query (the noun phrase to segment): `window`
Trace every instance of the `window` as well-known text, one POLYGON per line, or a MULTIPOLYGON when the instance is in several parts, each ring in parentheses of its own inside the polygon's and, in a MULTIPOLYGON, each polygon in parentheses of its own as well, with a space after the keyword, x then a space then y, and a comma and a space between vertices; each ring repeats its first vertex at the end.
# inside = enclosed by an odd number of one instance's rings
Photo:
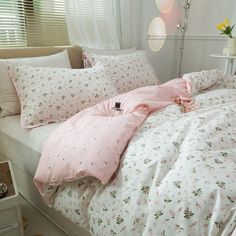
POLYGON ((23 46, 27 46, 26 35, 24 14, 22 1, 10 0, 1 0, 0 3, 0 47, 9 47, 16 46, 20 47, 23 46))
POLYGON ((0 0, 0 47, 42 46, 53 46, 70 44, 69 43, 66 22, 65 10, 64 5, 64 0, 0 0))

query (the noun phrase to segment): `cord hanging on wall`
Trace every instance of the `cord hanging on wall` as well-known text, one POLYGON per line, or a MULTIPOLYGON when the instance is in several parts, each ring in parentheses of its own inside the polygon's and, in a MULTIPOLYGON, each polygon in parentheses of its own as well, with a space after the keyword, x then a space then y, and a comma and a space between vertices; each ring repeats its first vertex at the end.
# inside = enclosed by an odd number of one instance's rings
POLYGON ((183 6, 185 14, 184 17, 184 23, 182 24, 180 20, 180 22, 177 26, 181 33, 180 46, 180 52, 179 67, 179 71, 178 76, 181 77, 182 73, 182 69, 183 57, 184 51, 185 35, 187 31, 188 27, 188 23, 189 13, 191 5, 192 0, 186 0, 185 5, 183 6))

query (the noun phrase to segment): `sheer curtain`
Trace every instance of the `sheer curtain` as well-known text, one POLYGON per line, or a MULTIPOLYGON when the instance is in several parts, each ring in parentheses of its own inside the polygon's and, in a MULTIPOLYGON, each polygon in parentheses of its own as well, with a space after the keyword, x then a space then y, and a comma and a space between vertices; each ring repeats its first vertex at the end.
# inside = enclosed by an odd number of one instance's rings
POLYGON ((121 48, 124 49, 132 47, 136 47, 138 49, 140 46, 140 23, 141 25, 140 19, 140 0, 114 0, 115 3, 116 1, 116 7, 114 13, 115 13, 116 21, 116 25, 118 30, 118 34, 120 45, 121 48))
POLYGON ((66 0, 65 3, 68 31, 69 37, 71 44, 89 48, 111 50, 118 50, 133 47, 139 47, 139 42, 140 34, 139 36, 140 18, 140 0, 70 0, 66 0))

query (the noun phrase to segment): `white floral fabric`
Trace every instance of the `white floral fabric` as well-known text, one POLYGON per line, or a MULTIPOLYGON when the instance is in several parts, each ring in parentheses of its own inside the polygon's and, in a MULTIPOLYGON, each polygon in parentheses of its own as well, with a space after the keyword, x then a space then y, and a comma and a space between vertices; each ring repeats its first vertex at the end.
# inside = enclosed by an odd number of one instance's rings
POLYGON ((20 114, 20 102, 13 84, 9 76, 7 68, 5 64, 7 62, 17 65, 24 64, 24 65, 40 67, 52 67, 67 68, 71 68, 71 66, 67 50, 54 54, 46 56, 34 57, 18 58, 4 59, 0 59, 0 113, 0 117, 3 117, 12 115, 16 115, 20 114))
POLYGON ((208 88, 214 85, 219 81, 224 78, 224 77, 223 73, 219 70, 204 70, 206 71, 194 72, 183 75, 183 79, 187 80, 190 83, 192 92, 191 90, 192 95, 196 95, 198 92, 208 88))
POLYGON ((85 178, 78 181, 61 185, 55 195, 54 208, 81 227, 85 227, 93 235, 105 236, 110 235, 125 236, 129 235, 140 236, 184 236, 188 235, 195 236, 230 236, 236 226, 236 77, 226 77, 218 80, 213 89, 203 90, 194 98, 199 105, 199 109, 190 113, 182 113, 177 105, 173 105, 151 115, 140 128, 129 144, 121 160, 120 168, 110 183, 104 186, 92 178, 85 178))
POLYGON ((147 86, 156 85, 160 84, 155 71, 149 63, 146 55, 145 51, 137 51, 121 55, 102 55, 89 53, 85 53, 88 62, 92 65, 98 62, 104 63, 106 67, 110 72, 111 76, 111 80, 114 85, 117 89, 119 93, 127 92, 137 88, 147 86))
POLYGON ((25 66, 24 65, 15 67, 8 62, 8 68, 12 79, 18 94, 21 105, 21 125, 25 128, 32 128, 52 122, 57 122, 65 120, 81 110, 94 105, 102 101, 117 95, 115 87, 111 84, 108 73, 104 66, 99 63, 92 68, 84 69, 73 69, 51 68, 45 68, 25 66))

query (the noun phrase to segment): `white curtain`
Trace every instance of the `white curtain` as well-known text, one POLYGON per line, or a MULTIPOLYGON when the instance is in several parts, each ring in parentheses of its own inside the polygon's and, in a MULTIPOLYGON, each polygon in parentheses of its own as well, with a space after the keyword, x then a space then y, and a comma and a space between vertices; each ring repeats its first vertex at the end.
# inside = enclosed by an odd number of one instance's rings
POLYGON ((140 0, 65 0, 65 5, 69 38, 71 43, 71 44, 83 47, 106 50, 118 50, 133 47, 139 47, 140 33, 140 0))
POLYGON ((140 0, 114 0, 115 3, 116 1, 116 8, 115 10, 117 26, 120 45, 121 48, 124 49, 128 48, 135 47, 138 49, 140 46, 140 27, 141 23, 140 16, 141 18, 140 11, 140 0))

